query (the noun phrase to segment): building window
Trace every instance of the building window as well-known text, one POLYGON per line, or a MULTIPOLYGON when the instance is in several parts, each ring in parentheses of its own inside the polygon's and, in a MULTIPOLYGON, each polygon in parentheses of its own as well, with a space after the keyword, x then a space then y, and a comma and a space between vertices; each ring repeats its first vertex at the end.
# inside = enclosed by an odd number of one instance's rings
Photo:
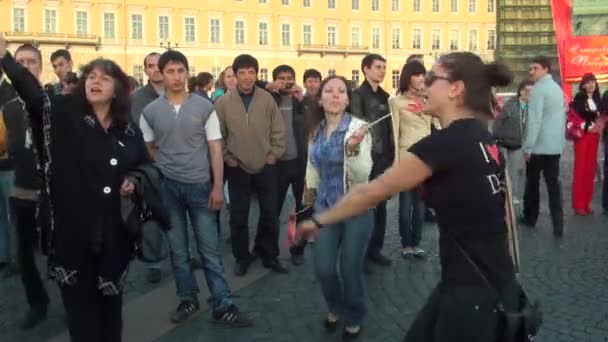
POLYGON ((494 13, 495 11, 495 0, 488 0, 487 7, 487 12, 490 13, 494 13))
POLYGON ((135 40, 139 40, 143 39, 143 18, 141 14, 132 14, 131 17, 131 38, 135 40))
POLYGON ((220 23, 219 19, 211 19, 210 22, 210 39, 212 43, 219 43, 220 41, 220 23))
POLYGON ((166 40, 170 38, 169 35, 169 17, 167 16, 159 16, 158 19, 158 36, 160 40, 166 40))
POLYGON ((259 0, 258 3, 261 4, 267 4, 267 0, 259 0))
POLYGON ((432 12, 437 13, 440 11, 440 1, 438 0, 432 0, 432 12))
POLYGON ((218 79, 218 78, 220 74, 223 70, 222 67, 218 66, 213 66, 211 71, 211 75, 212 73, 214 79, 218 79))
POLYGON ((44 32, 49 33, 56 33, 57 31, 57 11, 53 9, 45 9, 45 21, 44 32))
POLYGON ((289 5, 289 0, 282 0, 281 3, 283 5, 289 6, 287 5, 289 5))
POLYGON ((303 44, 306 45, 312 45, 312 26, 308 24, 303 26, 303 44))
POLYGON ((336 70, 332 68, 331 67, 328 71, 328 77, 331 77, 336 75, 336 70))
POLYGON ((189 65, 189 76, 192 77, 196 77, 197 75, 196 66, 194 65, 189 65))
POLYGON ((336 46, 337 44, 337 39, 336 34, 337 36, 337 30, 335 26, 328 26, 327 31, 327 45, 330 46, 336 46))
POLYGON ((359 10, 360 8, 360 1, 358 0, 352 0, 352 5, 351 3, 352 9, 353 10, 359 10))
POLYGON ((395 49, 401 49, 401 32, 400 28, 393 28, 392 31, 392 48, 395 49))
POLYGON ((473 52, 478 51, 478 31, 476 30, 469 30, 468 41, 468 50, 473 52))
POLYGON ((235 22, 235 44, 244 44, 245 42, 245 25, 243 21, 239 20, 235 22))
POLYGON ((380 28, 376 27, 372 28, 372 48, 375 49, 379 49, 380 47, 380 28))
POLYGON ((104 13, 103 21, 104 29, 104 38, 111 39, 112 39, 116 38, 115 29, 115 14, 113 13, 106 13, 108 12, 104 13))
POLYGON ((352 70, 351 75, 351 80, 353 89, 354 88, 358 87, 360 80, 360 71, 358 70, 352 70))
POLYGON ((379 11, 379 9, 380 5, 379 0, 372 0, 372 11, 379 11))
POLYGON ((13 31, 16 32, 24 32, 25 30, 25 9, 23 8, 13 8, 13 31))
POLYGON ((88 13, 84 11, 76 11, 76 34, 81 35, 86 35, 88 32, 88 13))
POLYGON ((195 33, 196 31, 195 18, 193 17, 188 17, 184 18, 185 39, 186 42, 194 42, 196 39, 195 33))
POLYGON ((291 35, 290 28, 290 24, 282 24, 281 27, 281 41, 283 46, 287 46, 291 45, 291 41, 290 39, 291 35))
POLYGON ((335 9, 336 7, 336 0, 328 0, 328 8, 331 9, 335 9))
POLYGON ((354 47, 360 47, 361 45, 361 31, 360 27, 352 27, 351 30, 351 46, 354 47))
POLYGON ((400 10, 400 1, 398 0, 392 0, 391 5, 392 3, 391 8, 393 12, 396 12, 400 10))
POLYGON ((398 70, 392 70, 392 88, 394 89, 398 89, 399 85, 400 75, 400 71, 398 70))
POLYGON ((469 0, 469 12, 474 13, 472 12, 476 12, 476 0, 469 0))
POLYGON ((458 11, 458 0, 451 0, 451 12, 453 13, 457 13, 458 11))
POLYGON ((413 12, 421 12, 421 0, 414 0, 413 3, 413 12))
POLYGON ((450 30, 450 50, 459 50, 459 31, 457 30, 450 30))
POLYGON ((439 29, 433 29, 432 32, 432 50, 439 50, 441 47, 441 30, 439 29))
POLYGON ((311 7, 311 0, 304 0, 303 3, 303 7, 311 7))
POLYGON ((268 23, 264 22, 260 22, 258 25, 258 31, 259 45, 268 45, 268 23))
POLYGON ((136 64, 134 65, 133 66, 133 77, 140 83, 138 84, 143 84, 144 67, 145 66, 136 64))
POLYGON ((260 70, 260 79, 264 81, 268 81, 268 69, 264 68, 263 68, 261 69, 260 70))
POLYGON ((496 46, 496 31, 492 29, 493 30, 488 30, 487 35, 487 50, 495 50, 496 46))
POLYGON ((422 29, 413 29, 412 46, 413 49, 421 49, 422 35, 422 29))

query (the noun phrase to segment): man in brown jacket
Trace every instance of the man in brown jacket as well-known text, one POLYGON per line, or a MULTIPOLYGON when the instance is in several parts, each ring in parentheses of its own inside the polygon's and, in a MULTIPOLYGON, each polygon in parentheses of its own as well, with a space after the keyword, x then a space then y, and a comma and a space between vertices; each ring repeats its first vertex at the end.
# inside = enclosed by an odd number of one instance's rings
POLYGON ((286 147, 284 122, 276 103, 269 93, 255 86, 258 70, 258 61, 250 55, 240 55, 234 61, 232 66, 237 80, 237 88, 218 99, 215 105, 222 131, 229 195, 231 200, 230 215, 232 250, 236 260, 235 274, 240 277, 246 274, 253 257, 249 250, 248 218, 252 191, 257 193, 260 207, 260 215, 254 254, 261 257, 264 267, 269 268, 279 273, 289 272, 278 260, 279 250, 278 242, 279 236, 278 187, 276 164, 285 151, 286 147))

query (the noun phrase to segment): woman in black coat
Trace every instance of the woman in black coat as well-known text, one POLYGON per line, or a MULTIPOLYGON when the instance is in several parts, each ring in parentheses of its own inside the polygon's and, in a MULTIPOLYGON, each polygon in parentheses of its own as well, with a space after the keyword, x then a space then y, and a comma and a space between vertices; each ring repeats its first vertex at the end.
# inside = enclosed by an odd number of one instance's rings
POLYGON ((26 106, 37 148, 38 161, 42 160, 47 182, 46 190, 50 192, 52 239, 50 258, 50 273, 58 283, 67 314, 69 331, 72 341, 102 342, 120 342, 122 333, 122 291, 126 281, 128 265, 134 253, 135 236, 127 231, 121 216, 121 198, 132 195, 135 186, 124 177, 129 170, 151 162, 139 128, 130 121, 129 94, 129 82, 127 76, 114 62, 106 59, 96 59, 84 67, 81 79, 73 95, 59 96, 49 99, 36 79, 7 53, 4 39, 0 35, 0 64, 26 106))

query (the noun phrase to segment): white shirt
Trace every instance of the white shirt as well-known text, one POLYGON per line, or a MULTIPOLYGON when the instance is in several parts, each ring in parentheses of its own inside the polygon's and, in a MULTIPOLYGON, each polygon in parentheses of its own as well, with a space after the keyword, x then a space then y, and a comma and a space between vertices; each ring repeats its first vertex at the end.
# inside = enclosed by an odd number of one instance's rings
MULTIPOLYGON (((219 120, 215 111, 213 111, 210 115, 206 122, 204 127, 206 136, 208 141, 212 141, 222 139, 222 134, 221 132, 219 120)), ((145 119, 143 115, 142 115, 139 123, 143 136, 145 142, 153 142, 155 139, 154 132, 145 119)), ((181 105, 174 105, 177 114, 181 105)))
POLYGON ((597 111, 597 106, 595 102, 592 98, 588 98, 587 103, 588 101, 588 106, 590 111, 597 111))

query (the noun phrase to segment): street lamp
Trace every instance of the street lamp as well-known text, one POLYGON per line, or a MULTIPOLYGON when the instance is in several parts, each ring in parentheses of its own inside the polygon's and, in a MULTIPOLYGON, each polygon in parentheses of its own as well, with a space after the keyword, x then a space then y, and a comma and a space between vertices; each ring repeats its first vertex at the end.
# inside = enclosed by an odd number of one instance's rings
POLYGON ((179 42, 170 40, 169 38, 159 42, 160 47, 166 49, 166 50, 170 50, 178 48, 179 42))

